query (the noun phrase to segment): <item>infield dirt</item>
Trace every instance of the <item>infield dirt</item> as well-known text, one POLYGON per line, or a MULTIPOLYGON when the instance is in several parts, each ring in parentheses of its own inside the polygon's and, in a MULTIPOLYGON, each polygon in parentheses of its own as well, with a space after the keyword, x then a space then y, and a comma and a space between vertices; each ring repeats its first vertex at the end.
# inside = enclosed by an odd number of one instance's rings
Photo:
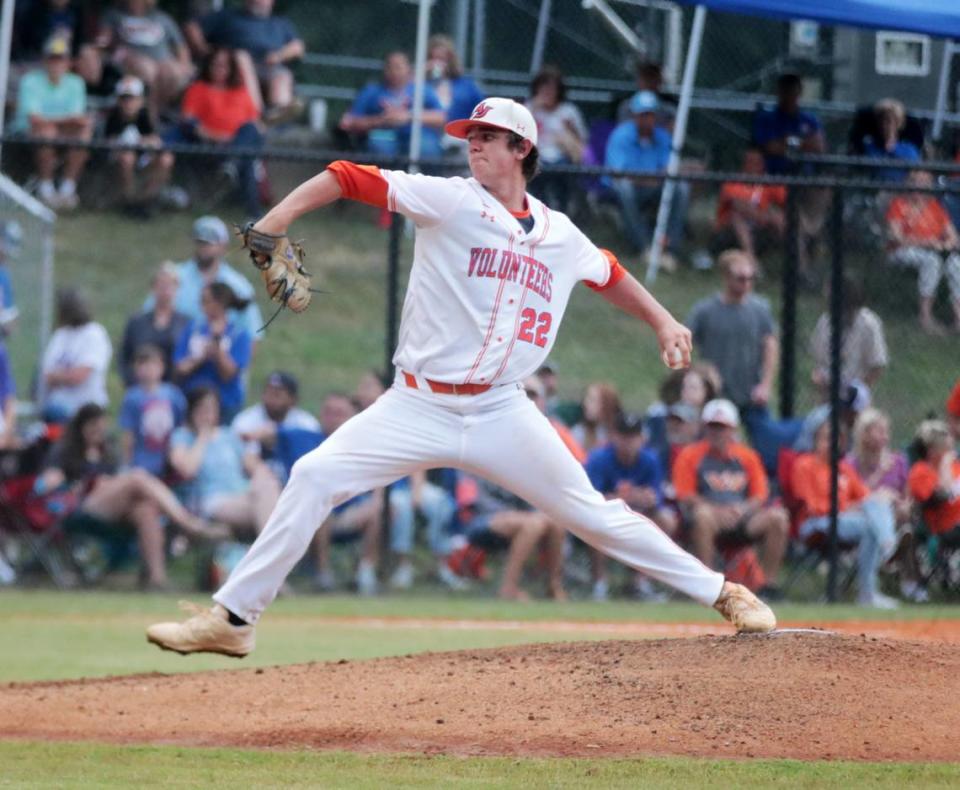
POLYGON ((960 755, 960 649, 950 644, 807 632, 758 637, 707 636, 685 639, 560 643, 370 660, 177 675, 143 675, 90 680, 0 686, 0 737, 107 741, 487 755, 626 756, 665 754, 722 757, 781 757, 807 759, 904 760, 957 760, 960 755))

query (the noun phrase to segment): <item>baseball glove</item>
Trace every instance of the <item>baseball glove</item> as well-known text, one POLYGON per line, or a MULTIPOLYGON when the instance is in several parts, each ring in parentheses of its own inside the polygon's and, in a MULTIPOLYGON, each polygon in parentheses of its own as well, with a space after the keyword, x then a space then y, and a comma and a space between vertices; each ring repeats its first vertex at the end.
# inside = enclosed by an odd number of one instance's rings
POLYGON ((249 250, 251 261, 260 272, 268 294, 272 300, 297 313, 303 312, 311 303, 310 275, 303 267, 304 251, 300 243, 291 241, 286 235, 266 233, 255 229, 250 222, 237 230, 243 241, 243 247, 249 250))

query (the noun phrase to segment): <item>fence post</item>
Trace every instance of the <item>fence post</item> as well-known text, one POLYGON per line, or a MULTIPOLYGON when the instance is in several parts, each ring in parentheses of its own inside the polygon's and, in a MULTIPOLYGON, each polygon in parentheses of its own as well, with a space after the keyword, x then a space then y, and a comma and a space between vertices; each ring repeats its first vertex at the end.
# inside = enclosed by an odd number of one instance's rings
POLYGON ((796 381, 796 309, 798 258, 798 210, 797 201, 798 187, 790 186, 787 191, 785 246, 784 264, 782 276, 781 331, 780 409, 780 417, 785 418, 794 417, 796 381))
POLYGON ((827 584, 827 600, 834 603, 837 599, 838 549, 839 475, 840 454, 841 402, 840 394, 841 381, 842 320, 844 295, 843 290, 843 210, 844 194, 842 189, 836 188, 832 200, 830 230, 832 253, 831 257, 830 288, 830 460, 831 473, 829 543, 829 570, 827 584))

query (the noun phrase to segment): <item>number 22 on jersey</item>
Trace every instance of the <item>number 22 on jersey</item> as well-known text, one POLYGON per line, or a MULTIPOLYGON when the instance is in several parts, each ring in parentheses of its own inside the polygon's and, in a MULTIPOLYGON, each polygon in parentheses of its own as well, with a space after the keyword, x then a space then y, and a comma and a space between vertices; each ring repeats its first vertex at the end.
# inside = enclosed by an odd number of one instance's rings
POLYGON ((523 342, 532 343, 539 347, 545 347, 552 322, 552 315, 548 312, 537 313, 533 308, 527 307, 521 313, 521 322, 517 338, 523 342))

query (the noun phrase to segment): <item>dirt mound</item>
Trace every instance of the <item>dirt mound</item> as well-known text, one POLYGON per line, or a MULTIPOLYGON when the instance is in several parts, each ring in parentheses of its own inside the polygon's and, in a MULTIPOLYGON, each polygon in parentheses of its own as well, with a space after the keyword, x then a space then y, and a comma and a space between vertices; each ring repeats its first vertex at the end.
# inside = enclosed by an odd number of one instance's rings
POLYGON ((766 637, 729 637, 550 644, 372 660, 166 676, 157 674, 68 682, 0 686, 0 737, 37 738, 270 747, 298 747, 504 755, 635 755, 666 754, 882 760, 956 760, 960 720, 960 650, 953 646, 817 633, 784 633, 766 637))

